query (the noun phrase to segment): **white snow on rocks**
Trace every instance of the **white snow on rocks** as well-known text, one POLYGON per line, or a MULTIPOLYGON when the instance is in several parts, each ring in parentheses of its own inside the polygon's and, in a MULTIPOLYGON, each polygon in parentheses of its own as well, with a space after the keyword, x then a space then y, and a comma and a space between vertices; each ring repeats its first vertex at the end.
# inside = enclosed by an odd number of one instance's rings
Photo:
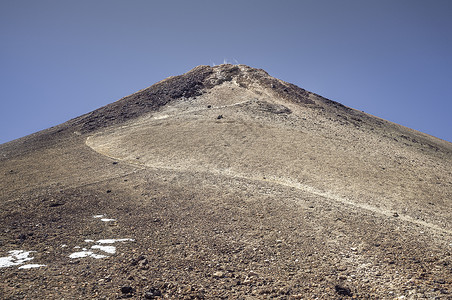
MULTIPOLYGON (((116 247, 111 245, 107 246, 103 244, 112 244, 118 242, 136 241, 134 239, 126 238, 121 239, 103 239, 96 241, 89 239, 84 240, 85 243, 95 243, 90 249, 82 248, 82 251, 78 251, 73 253, 68 256, 73 259, 78 258, 82 258, 89 257, 97 259, 109 257, 105 254, 116 254, 116 247), (94 252, 97 251, 101 251, 102 254, 94 252)), ((104 214, 93 215, 93 218, 99 219, 104 222, 113 222, 117 219, 110 218, 106 218, 104 214)), ((74 249, 80 249, 80 246, 75 246, 74 249)))
POLYGON ((46 266, 47 265, 37 264, 25 264, 27 265, 23 265, 18 268, 19 269, 26 269, 37 268, 46 266))
POLYGON ((112 244, 118 242, 132 241, 132 242, 136 240, 128 238, 124 238, 122 239, 106 239, 98 240, 97 243, 104 244, 112 244))
POLYGON ((98 249, 105 252, 112 254, 114 254, 116 251, 116 247, 112 246, 95 245, 94 245, 90 248, 94 249, 98 249))
POLYGON ((88 251, 86 250, 84 251, 76 252, 69 255, 69 257, 75 259, 73 258, 78 258, 91 257, 96 259, 108 257, 105 255, 93 253, 92 251, 88 251))
MULTIPOLYGON (((90 250, 86 249, 87 248, 82 248, 82 251, 75 252, 69 255, 70 258, 78 258, 91 257, 97 259, 102 258, 106 258, 107 256, 103 254, 99 254, 92 251, 95 250, 99 250, 105 253, 111 254, 115 254, 116 252, 116 247, 111 245, 102 245, 105 244, 112 244, 118 242, 136 241, 133 239, 127 238, 123 238, 121 239, 102 239, 95 242, 96 244, 92 246, 91 246, 90 250)), ((84 241, 87 242, 94 242, 94 240, 90 240, 88 239, 84 241)), ((78 246, 73 247, 79 249, 80 247, 78 246)))
MULTIPOLYGON (((34 259, 33 257, 29 257, 31 253, 36 251, 13 250, 10 250, 12 251, 8 251, 9 255, 5 257, 0 257, 0 268, 9 267, 23 264, 27 261, 34 259)), ((41 265, 31 264, 29 265, 25 265, 18 268, 20 269, 24 269, 40 267, 44 266, 46 265, 41 265)))
POLYGON ((104 214, 99 214, 97 215, 93 215, 93 218, 95 218, 99 219, 104 222, 112 222, 116 221, 116 219, 110 218, 106 218, 104 214))
MULTIPOLYGON (((101 239, 96 241, 91 239, 85 239, 84 242, 87 243, 94 243, 89 250, 86 248, 82 248, 82 251, 78 251, 73 253, 68 256, 73 259, 80 258, 90 257, 96 259, 109 257, 105 254, 116 254, 116 247, 111 245, 104 245, 107 244, 113 244, 117 242, 122 242, 135 241, 134 239, 126 238, 121 238, 119 239, 101 239)), ((99 219, 104 222, 113 222, 117 219, 109 218, 105 218, 105 214, 98 214, 93 216, 93 218, 99 219)), ((80 246, 75 246, 74 249, 80 249, 80 246)))
MULTIPOLYGON (((120 238, 116 239, 101 239, 96 241, 92 239, 85 239, 84 243, 92 243, 91 247, 86 244, 86 248, 77 245, 72 248, 76 251, 68 255, 71 259, 85 258, 90 257, 96 259, 106 258, 116 253, 116 246, 110 245, 119 242, 133 242, 136 240, 129 238, 120 238)), ((34 259, 30 254, 37 251, 14 250, 8 251, 8 256, 0 257, 0 268, 19 266, 18 269, 33 269, 43 267, 47 265, 41 264, 24 264, 27 262, 34 259)), ((116 219, 106 218, 105 219, 103 214, 93 215, 93 218, 99 219, 104 222, 109 222, 116 221, 116 219)), ((62 244, 60 248, 69 248, 67 244, 62 244)))

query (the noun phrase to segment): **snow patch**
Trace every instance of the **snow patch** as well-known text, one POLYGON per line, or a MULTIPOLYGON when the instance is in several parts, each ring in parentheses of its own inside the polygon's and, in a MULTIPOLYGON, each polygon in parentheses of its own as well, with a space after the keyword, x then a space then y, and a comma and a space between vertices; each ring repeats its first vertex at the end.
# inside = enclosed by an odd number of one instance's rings
POLYGON ((136 240, 128 238, 124 238, 122 239, 106 239, 98 240, 97 243, 104 244, 112 244, 116 242, 134 241, 136 240))
POLYGON ((106 255, 96 254, 91 251, 81 251, 79 252, 75 252, 68 256, 71 258, 78 258, 91 257, 96 259, 108 257, 106 255))
POLYGON ((116 221, 116 219, 114 219, 102 218, 101 221, 105 222, 109 222, 116 221))
MULTIPOLYGON (((111 254, 116 254, 116 247, 111 245, 102 245, 105 244, 112 244, 116 242, 136 241, 134 239, 126 238, 121 239, 103 239, 96 241, 88 239, 84 241, 90 243, 95 242, 96 244, 91 246, 90 251, 86 248, 82 248, 82 251, 75 252, 69 255, 70 258, 80 258, 91 257, 96 259, 109 257, 107 255, 95 253, 93 250, 99 250, 106 253, 111 254)), ((75 246, 74 249, 80 249, 80 246, 75 246)))
POLYGON ((33 257, 29 257, 30 253, 35 251, 14 250, 10 250, 12 251, 8 251, 9 255, 5 257, 0 257, 0 268, 9 267, 17 265, 20 265, 27 261, 29 261, 33 259, 33 257))
POLYGON ((93 245, 91 248, 92 249, 98 249, 105 252, 112 254, 114 254, 116 251, 116 247, 112 246, 93 245))
POLYGON ((37 268, 46 266, 47 265, 37 264, 28 264, 21 266, 17 269, 26 269, 37 268))
MULTIPOLYGON (((69 258, 75 259, 76 258, 82 258, 89 257, 97 259, 105 258, 109 256, 104 254, 111 254, 111 255, 116 253, 116 247, 112 245, 104 245, 107 244, 113 244, 117 242, 135 241, 134 239, 126 238, 122 238, 118 239, 102 239, 96 241, 92 239, 85 239, 84 242, 87 243, 94 243, 90 249, 79 247, 81 246, 75 246, 74 249, 81 249, 81 251, 77 250, 69 255, 69 258), (100 250, 103 254, 98 254, 100 250)), ((116 219, 106 217, 105 214, 98 214, 93 216, 93 218, 99 219, 104 222, 115 222, 116 219)))

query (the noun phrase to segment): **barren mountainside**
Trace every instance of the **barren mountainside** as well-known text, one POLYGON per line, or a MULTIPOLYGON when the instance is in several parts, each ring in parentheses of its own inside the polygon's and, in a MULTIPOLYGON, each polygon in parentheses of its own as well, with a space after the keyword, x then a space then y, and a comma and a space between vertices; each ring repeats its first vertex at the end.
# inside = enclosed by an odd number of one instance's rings
POLYGON ((428 135, 344 106, 247 66, 226 64, 214 67, 200 66, 182 75, 168 78, 106 106, 57 126, 0 146, 0 217, 0 293, 6 299, 113 299, 124 298, 147 299, 218 299, 315 299, 365 298, 382 299, 451 299, 452 292, 452 144, 428 135))

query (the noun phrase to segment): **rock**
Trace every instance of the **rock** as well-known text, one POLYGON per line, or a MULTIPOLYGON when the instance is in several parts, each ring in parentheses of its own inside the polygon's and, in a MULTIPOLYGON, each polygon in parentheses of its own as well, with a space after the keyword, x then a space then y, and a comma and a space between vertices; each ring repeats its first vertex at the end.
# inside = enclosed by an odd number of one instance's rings
POLYGON ((252 271, 251 270, 245 278, 243 282, 245 284, 249 284, 255 281, 259 277, 258 274, 252 271))
POLYGON ((343 287, 339 285, 335 285, 335 290, 337 294, 344 296, 352 296, 352 293, 350 289, 346 287, 343 287))
POLYGON ((256 272, 252 271, 251 270, 248 274, 248 277, 258 277, 258 274, 256 272))
POLYGON ((393 215, 393 217, 399 217, 398 213, 396 212, 394 212, 393 215))
POLYGON ((148 260, 145 258, 141 260, 140 259, 139 264, 141 266, 146 266, 148 264, 148 260))
POLYGON ((27 239, 27 235, 23 234, 20 234, 18 237, 18 238, 20 241, 21 242, 22 242, 27 239))
POLYGON ((131 266, 135 266, 138 265, 140 267, 145 267, 149 262, 146 258, 145 256, 141 255, 136 259, 131 259, 131 266))
POLYGON ((347 270, 347 266, 345 265, 339 265, 338 267, 337 265, 337 270, 340 271, 346 271, 347 270))
POLYGON ((156 288, 150 288, 145 294, 145 296, 144 294, 145 299, 155 299, 153 298, 158 297, 162 295, 160 290, 156 288))
POLYGON ((214 273, 213 276, 215 278, 223 278, 224 276, 224 272, 220 271, 218 271, 214 273))
POLYGON ((129 294, 133 293, 134 289, 130 286, 125 286, 121 287, 121 292, 124 294, 129 294))
POLYGON ((243 284, 248 284, 252 282, 252 278, 249 277, 249 276, 245 276, 247 277, 243 280, 243 284))
POLYGON ((223 115, 219 115, 218 114, 217 119, 222 119, 223 117, 223 115))
POLYGON ((49 207, 57 207, 62 205, 65 203, 52 201, 51 202, 49 205, 49 207))

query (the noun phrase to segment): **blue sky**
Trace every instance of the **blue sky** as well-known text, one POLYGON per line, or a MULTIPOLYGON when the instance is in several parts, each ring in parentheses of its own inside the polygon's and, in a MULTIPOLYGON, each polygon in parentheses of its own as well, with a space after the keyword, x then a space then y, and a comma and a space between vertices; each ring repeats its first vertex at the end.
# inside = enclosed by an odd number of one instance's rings
POLYGON ((0 144, 61 123, 119 99, 169 76, 181 74, 198 65, 220 64, 225 60, 265 69, 269 74, 346 105, 452 142, 452 1, 432 0, 419 1, 387 0, 238 1, 122 1, 108 0, 46 1, 1 0, 0 8, 0 144))

